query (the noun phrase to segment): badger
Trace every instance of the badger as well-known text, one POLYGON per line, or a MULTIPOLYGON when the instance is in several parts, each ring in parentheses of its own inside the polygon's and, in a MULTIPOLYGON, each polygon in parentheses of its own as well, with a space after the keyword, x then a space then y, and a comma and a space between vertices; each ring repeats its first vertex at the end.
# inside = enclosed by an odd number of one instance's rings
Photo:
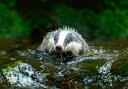
POLYGON ((66 54, 68 54, 69 57, 69 55, 72 56, 77 56, 82 55, 89 51, 89 48, 87 42, 86 43, 82 36, 78 33, 77 32, 75 29, 67 26, 64 27, 60 28, 59 28, 54 31, 48 32, 48 33, 44 38, 41 44, 37 49, 37 50, 42 51, 48 51, 50 53, 66 54))

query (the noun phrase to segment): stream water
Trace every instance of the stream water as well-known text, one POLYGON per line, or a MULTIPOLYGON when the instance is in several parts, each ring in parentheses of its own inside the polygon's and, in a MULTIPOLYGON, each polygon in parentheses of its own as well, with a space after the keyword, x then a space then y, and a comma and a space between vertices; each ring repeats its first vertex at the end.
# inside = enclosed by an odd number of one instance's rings
POLYGON ((1 40, 0 45, 0 76, 0 85, 1 89, 100 89, 98 88, 105 89, 128 89, 128 40, 126 39, 119 40, 103 41, 99 40, 91 41, 89 43, 91 50, 89 53, 83 56, 74 57, 57 57, 57 56, 52 54, 52 55, 46 52, 40 52, 35 50, 38 46, 40 44, 29 44, 27 40, 22 39, 22 41, 17 41, 17 39, 0 39, 1 40))

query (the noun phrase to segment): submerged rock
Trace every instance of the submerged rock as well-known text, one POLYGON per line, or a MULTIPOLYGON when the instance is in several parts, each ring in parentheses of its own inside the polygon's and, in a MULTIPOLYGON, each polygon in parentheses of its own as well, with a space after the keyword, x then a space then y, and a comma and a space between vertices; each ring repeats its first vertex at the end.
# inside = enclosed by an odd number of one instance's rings
POLYGON ((3 76, 5 76, 7 80, 7 82, 12 86, 10 87, 24 88, 28 89, 27 88, 31 89, 40 88, 47 88, 47 86, 42 83, 45 83, 46 82, 45 75, 40 74, 39 72, 35 71, 35 69, 33 69, 31 65, 24 63, 18 63, 15 67, 7 69, 8 70, 3 70, 3 76))

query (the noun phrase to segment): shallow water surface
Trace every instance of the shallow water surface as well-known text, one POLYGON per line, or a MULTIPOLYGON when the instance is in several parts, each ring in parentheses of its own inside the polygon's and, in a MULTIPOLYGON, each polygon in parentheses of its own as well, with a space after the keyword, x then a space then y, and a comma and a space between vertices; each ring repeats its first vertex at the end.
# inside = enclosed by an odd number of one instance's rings
POLYGON ((0 67, 0 85, 2 89, 100 89, 98 88, 105 89, 128 89, 128 41, 127 39, 119 40, 103 41, 99 40, 91 41, 89 43, 91 50, 89 53, 83 56, 74 57, 74 58, 70 57, 66 57, 66 58, 62 57, 58 57, 55 55, 44 52, 35 51, 39 44, 29 44, 28 40, 22 39, 0 39, 0 67))

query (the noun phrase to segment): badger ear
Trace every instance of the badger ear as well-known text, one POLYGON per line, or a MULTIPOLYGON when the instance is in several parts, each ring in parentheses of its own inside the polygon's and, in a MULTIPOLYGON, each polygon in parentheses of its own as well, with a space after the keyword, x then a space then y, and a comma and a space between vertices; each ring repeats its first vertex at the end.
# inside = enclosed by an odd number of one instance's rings
POLYGON ((71 42, 66 46, 65 50, 68 51, 72 52, 73 56, 78 56, 81 49, 82 49, 82 45, 80 43, 76 42, 71 42))

